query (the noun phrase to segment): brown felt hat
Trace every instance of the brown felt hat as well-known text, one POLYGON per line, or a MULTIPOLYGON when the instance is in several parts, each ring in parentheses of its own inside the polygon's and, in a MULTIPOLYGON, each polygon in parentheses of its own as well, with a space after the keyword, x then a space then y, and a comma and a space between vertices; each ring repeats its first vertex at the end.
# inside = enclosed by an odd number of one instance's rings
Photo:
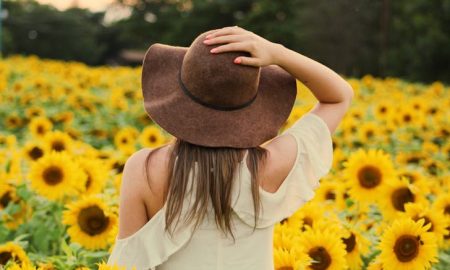
POLYGON ((207 45, 202 43, 209 31, 199 35, 193 42, 190 47, 179 47, 156 43, 150 46, 146 53, 143 63, 142 74, 142 87, 145 110, 151 119, 170 134, 178 138, 194 144, 211 147, 224 147, 245 148, 256 147, 277 136, 280 128, 288 118, 294 105, 297 91, 295 78, 279 66, 273 65, 260 68, 234 63, 233 60, 238 56, 248 56, 248 52, 228 52, 213 54, 209 50, 220 45, 207 45))

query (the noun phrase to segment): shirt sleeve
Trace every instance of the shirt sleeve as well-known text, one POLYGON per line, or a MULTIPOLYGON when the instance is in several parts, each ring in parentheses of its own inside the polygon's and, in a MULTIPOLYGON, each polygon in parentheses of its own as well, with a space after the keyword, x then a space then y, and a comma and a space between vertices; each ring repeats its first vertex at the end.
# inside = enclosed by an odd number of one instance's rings
MULTIPOLYGON (((281 134, 278 136, 293 136, 296 142, 297 152, 295 163, 286 177, 276 192, 272 193, 260 189, 260 195, 263 210, 260 216, 259 226, 256 227, 262 228, 273 224, 293 215, 302 205, 313 198, 319 185, 320 179, 328 173, 331 168, 333 159, 333 150, 331 134, 326 124, 322 118, 310 112, 304 115, 281 134)), ((252 199, 249 191, 237 200, 234 209, 245 222, 252 226, 253 224, 254 211, 252 209, 252 199)), ((245 174, 243 183, 242 190, 250 190, 250 174, 244 169, 245 174)))
POLYGON ((328 173, 331 168, 333 160, 333 150, 331 134, 328 127, 322 118, 313 113, 309 112, 296 122, 289 128, 284 131, 283 134, 289 134, 293 135, 297 143, 297 158, 295 166, 300 166, 305 173, 305 179, 312 188, 317 188, 319 184, 319 180, 328 173))

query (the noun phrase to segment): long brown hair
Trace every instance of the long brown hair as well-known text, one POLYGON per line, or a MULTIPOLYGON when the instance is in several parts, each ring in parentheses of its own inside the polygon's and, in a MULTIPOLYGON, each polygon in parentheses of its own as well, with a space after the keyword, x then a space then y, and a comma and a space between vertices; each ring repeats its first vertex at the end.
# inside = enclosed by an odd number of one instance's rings
MULTIPOLYGON (((225 233, 229 232, 235 240, 230 224, 232 211, 231 204, 231 193, 235 178, 234 176, 239 163, 243 158, 246 150, 248 150, 249 169, 251 174, 251 190, 254 203, 255 221, 253 230, 255 230, 259 214, 260 208, 259 185, 257 181, 259 169, 266 161, 268 153, 266 149, 259 146, 251 148, 213 147, 209 147, 193 144, 174 137, 174 146, 170 156, 168 168, 169 173, 168 192, 163 196, 166 203, 166 210, 165 217, 166 229, 172 236, 176 226, 170 230, 174 220, 177 216, 177 225, 181 213, 183 200, 186 192, 189 178, 189 172, 195 165, 195 160, 198 165, 198 172, 194 172, 193 177, 196 184, 196 197, 186 217, 185 222, 190 222, 195 218, 195 229, 199 226, 204 217, 207 212, 208 202, 210 199, 214 209, 216 226, 225 233), (214 168, 211 172, 210 168, 214 168)), ((167 145, 163 145, 152 150, 146 158, 146 168, 150 167, 148 163, 151 155, 158 150, 167 145)), ((146 176, 148 179, 147 169, 145 169, 146 176)))

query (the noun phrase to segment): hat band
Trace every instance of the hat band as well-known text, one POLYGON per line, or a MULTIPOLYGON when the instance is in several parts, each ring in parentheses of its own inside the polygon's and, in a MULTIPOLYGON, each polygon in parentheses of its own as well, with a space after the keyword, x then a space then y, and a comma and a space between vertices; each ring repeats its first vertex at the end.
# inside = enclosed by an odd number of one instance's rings
POLYGON ((240 109, 248 106, 256 99, 258 92, 258 90, 256 93, 253 98, 246 102, 242 104, 234 106, 223 106, 207 103, 201 100, 197 97, 192 94, 187 88, 182 81, 181 76, 181 70, 180 70, 178 78, 179 78, 179 84, 184 93, 188 96, 194 101, 202 105, 216 110, 229 111, 240 109))

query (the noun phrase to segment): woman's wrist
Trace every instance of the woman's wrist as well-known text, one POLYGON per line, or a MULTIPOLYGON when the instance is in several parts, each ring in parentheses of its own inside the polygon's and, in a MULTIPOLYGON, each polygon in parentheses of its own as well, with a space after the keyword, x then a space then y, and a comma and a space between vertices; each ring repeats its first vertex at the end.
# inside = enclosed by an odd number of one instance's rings
POLYGON ((272 43, 272 64, 277 65, 281 67, 282 63, 283 54, 285 54, 285 50, 287 50, 287 48, 280 43, 272 43))

